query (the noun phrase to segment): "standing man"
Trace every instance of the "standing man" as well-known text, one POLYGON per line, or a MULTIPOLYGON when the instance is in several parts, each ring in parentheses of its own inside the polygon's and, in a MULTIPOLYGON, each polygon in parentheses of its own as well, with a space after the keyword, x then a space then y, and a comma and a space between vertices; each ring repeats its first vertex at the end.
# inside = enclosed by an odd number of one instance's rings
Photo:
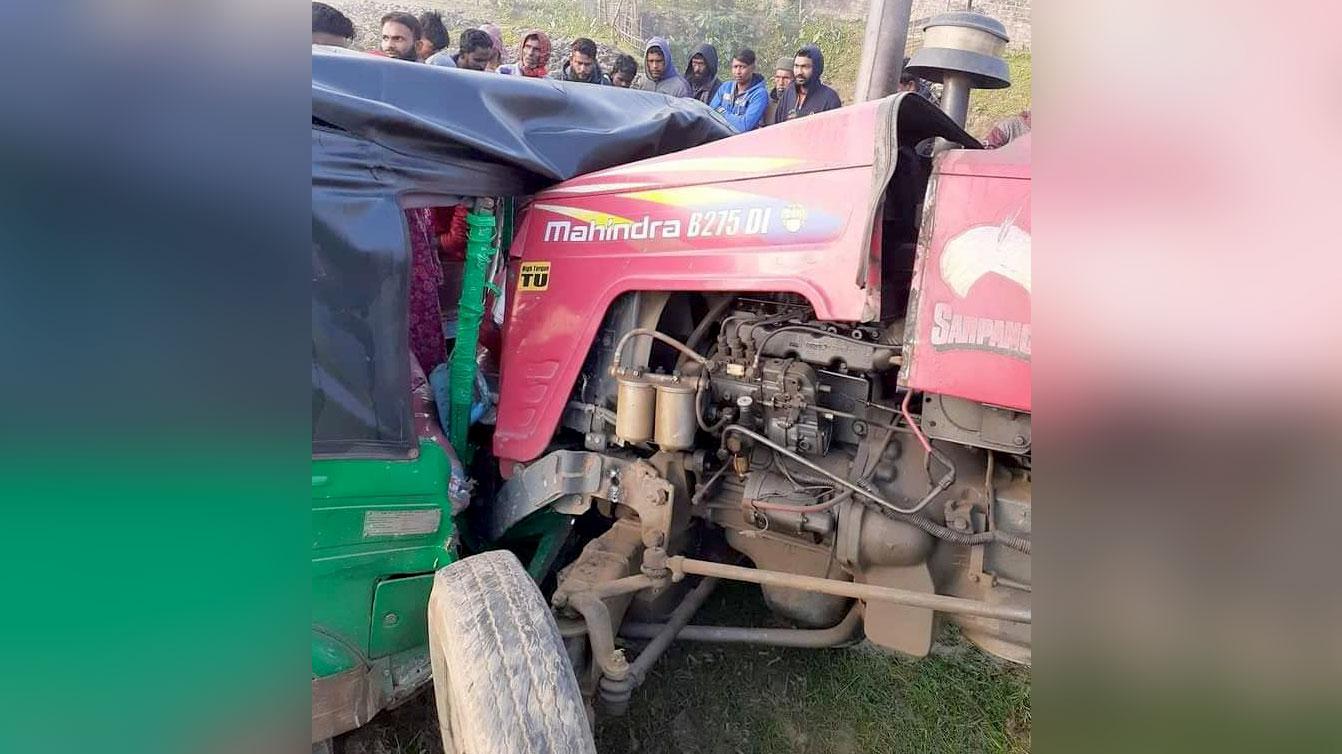
POLYGON ((435 65, 453 66, 448 48, 451 43, 451 38, 439 12, 432 11, 426 11, 419 16, 422 34, 417 46, 417 56, 423 62, 435 65))
POLYGON ((632 88, 648 91, 652 91, 676 97, 690 97, 689 84, 682 76, 676 73, 669 45, 665 39, 660 37, 652 37, 645 47, 644 73, 636 77, 632 88))
POLYGON ((493 42, 487 33, 479 29, 472 28, 462 32, 459 52, 453 59, 458 68, 484 72, 487 68, 494 56, 493 42))
POLYGON ((393 12, 383 16, 381 20, 381 51, 389 57, 417 63, 416 47, 422 36, 422 28, 419 21, 411 13, 393 12))
POLYGON ((761 123, 769 101, 764 78, 755 71, 756 56, 753 50, 744 47, 734 55, 731 66, 732 80, 724 83, 717 89, 709 104, 712 109, 722 114, 737 131, 743 133, 757 128, 761 123))
POLYGON ((486 72, 495 72, 503 65, 503 47, 501 39, 501 28, 496 24, 490 22, 482 25, 480 30, 485 32, 491 39, 494 48, 494 52, 490 62, 486 68, 486 72))
POLYGON ((718 78, 719 57, 716 49, 713 45, 704 43, 697 47, 691 56, 684 73, 690 88, 690 96, 708 105, 722 83, 718 78))
POLYGON ((784 90, 791 87, 793 82, 793 57, 784 57, 777 60, 772 78, 773 86, 769 93, 769 101, 767 105, 765 117, 763 121, 763 126, 773 123, 779 99, 784 90))
POLYGON ((312 45, 327 45, 348 48, 352 42, 355 33, 353 25, 349 18, 331 6, 321 2, 313 2, 312 7, 312 45))
POLYGON ((539 78, 547 77, 547 70, 551 49, 551 42, 547 34, 537 28, 524 32, 518 51, 517 63, 501 65, 498 69, 498 73, 506 75, 518 75, 539 78))
POLYGON ((632 56, 625 54, 619 54, 615 60, 610 76, 612 85, 621 88, 630 88, 638 73, 638 64, 632 56))
POLYGON ((611 81, 601 70, 596 58, 597 50, 595 42, 587 38, 578 38, 570 45, 570 55, 560 71, 551 74, 551 78, 563 81, 578 82, 602 85, 610 85, 611 81))
POLYGON ((816 113, 843 107, 837 92, 820 81, 824 66, 823 55, 818 47, 813 44, 802 47, 794 56, 793 67, 794 83, 781 94, 773 123, 779 123, 816 113))

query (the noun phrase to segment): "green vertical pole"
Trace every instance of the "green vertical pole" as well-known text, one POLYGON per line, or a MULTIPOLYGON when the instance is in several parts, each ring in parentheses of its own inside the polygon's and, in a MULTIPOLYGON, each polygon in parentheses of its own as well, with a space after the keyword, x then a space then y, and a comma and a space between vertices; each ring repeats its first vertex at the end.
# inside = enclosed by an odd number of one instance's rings
POLYGON ((493 243, 496 225, 492 200, 479 200, 467 217, 468 229, 463 283, 459 301, 457 337, 450 359, 449 397, 449 439, 458 457, 465 463, 469 463, 473 454, 467 440, 477 367, 476 358, 480 326, 485 313, 486 274, 495 252, 493 243))

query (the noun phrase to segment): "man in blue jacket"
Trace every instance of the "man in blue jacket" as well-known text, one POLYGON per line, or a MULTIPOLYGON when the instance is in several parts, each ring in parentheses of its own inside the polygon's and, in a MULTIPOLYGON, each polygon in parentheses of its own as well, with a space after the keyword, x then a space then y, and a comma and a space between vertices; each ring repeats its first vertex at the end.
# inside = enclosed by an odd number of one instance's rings
POLYGON ((770 98, 763 77, 755 71, 756 56, 753 50, 744 47, 734 55, 731 66, 732 78, 719 87, 709 103, 710 108, 720 113, 740 132, 750 131, 760 126, 770 98))
POLYGON ((793 85, 782 92, 775 112, 773 123, 781 123, 795 118, 842 107, 842 101, 834 90, 822 83, 820 79, 824 69, 824 58, 819 48, 814 43, 800 48, 795 55, 793 68, 794 78, 793 85))

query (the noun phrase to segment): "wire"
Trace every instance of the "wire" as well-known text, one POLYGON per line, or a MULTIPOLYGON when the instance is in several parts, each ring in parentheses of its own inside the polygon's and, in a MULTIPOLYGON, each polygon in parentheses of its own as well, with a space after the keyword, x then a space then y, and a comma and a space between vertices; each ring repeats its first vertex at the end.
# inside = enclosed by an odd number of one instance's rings
POLYGON ((918 425, 914 423, 909 412, 909 406, 912 390, 906 392, 900 408, 902 415, 912 430, 915 436, 926 451, 928 455, 932 455, 933 451, 930 443, 924 435, 918 425))
MULTIPOLYGON (((884 498, 875 492, 864 489, 836 475, 761 435, 740 425, 733 424, 726 427, 723 431, 723 438, 733 432, 744 435, 773 449, 786 458, 815 470, 831 481, 894 512, 906 515, 916 513, 928 505, 935 496, 949 486, 950 482, 944 479, 937 485, 921 500, 910 508, 904 508, 884 498)), ((949 478, 952 482, 954 478, 954 468, 947 459, 941 458, 950 470, 949 478)))

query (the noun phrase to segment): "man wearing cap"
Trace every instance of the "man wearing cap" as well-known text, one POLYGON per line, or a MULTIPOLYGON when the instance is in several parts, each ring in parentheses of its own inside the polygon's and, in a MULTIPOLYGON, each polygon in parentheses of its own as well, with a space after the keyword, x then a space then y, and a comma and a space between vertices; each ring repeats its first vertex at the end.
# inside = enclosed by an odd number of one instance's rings
POLYGON ((766 113, 761 125, 767 125, 773 123, 775 113, 779 99, 783 91, 791 86, 793 81, 793 73, 792 69, 793 57, 782 57, 777 60, 772 76, 772 87, 769 92, 769 100, 766 106, 766 113))

